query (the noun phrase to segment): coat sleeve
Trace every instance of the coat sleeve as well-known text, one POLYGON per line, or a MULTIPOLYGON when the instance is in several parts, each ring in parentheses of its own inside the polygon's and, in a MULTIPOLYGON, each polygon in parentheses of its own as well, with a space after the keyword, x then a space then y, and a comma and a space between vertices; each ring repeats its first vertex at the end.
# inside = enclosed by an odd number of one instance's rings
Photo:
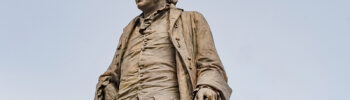
POLYGON ((196 49, 197 53, 196 57, 197 67, 197 83, 196 87, 203 86, 208 86, 215 89, 216 91, 220 93, 221 99, 225 100, 229 100, 232 91, 230 87, 228 86, 227 81, 227 77, 223 66, 221 62, 215 47, 211 31, 209 26, 203 15, 197 12, 193 12, 195 28, 196 42, 196 49))
MULTIPOLYGON (((98 82, 96 88, 95 100, 116 100, 118 91, 118 86, 119 81, 118 79, 119 77, 116 71, 117 67, 117 59, 119 55, 119 53, 118 49, 117 49, 112 61, 112 62, 108 68, 106 72, 99 76, 98 82)), ((120 45, 117 47, 120 48, 120 45)))

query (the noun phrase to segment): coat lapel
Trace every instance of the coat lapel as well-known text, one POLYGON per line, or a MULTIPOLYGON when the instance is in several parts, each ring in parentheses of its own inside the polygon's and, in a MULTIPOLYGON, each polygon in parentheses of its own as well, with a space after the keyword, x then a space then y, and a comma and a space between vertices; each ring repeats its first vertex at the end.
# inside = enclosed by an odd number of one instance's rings
POLYGON ((182 14, 183 10, 178 9, 176 8, 172 8, 171 10, 170 8, 169 21, 169 32, 168 32, 172 42, 178 52, 176 54, 176 58, 177 74, 179 85, 180 96, 181 100, 191 100, 192 96, 193 86, 194 84, 192 80, 193 76, 190 73, 190 61, 188 60, 190 55, 188 54, 187 49, 182 31, 180 31, 180 27, 178 30, 178 22, 177 22, 182 14))
POLYGON ((182 33, 177 32, 177 30, 174 30, 174 25, 175 27, 176 28, 175 24, 176 25, 177 25, 176 23, 183 11, 182 10, 173 8, 174 9, 170 9, 169 20, 169 32, 168 30, 169 35, 172 40, 173 44, 179 53, 180 53, 182 60, 184 60, 184 62, 186 66, 190 66, 189 62, 185 60, 189 57, 185 57, 188 55, 186 50, 187 50, 182 33))
POLYGON ((169 17, 169 32, 172 33, 173 28, 176 22, 179 18, 181 14, 183 11, 175 8, 171 8, 169 14, 170 12, 169 17))
POLYGON ((130 34, 131 34, 135 27, 136 21, 137 23, 137 18, 133 19, 123 30, 123 33, 121 39, 124 39, 120 42, 122 42, 122 45, 121 50, 125 49, 126 45, 127 41, 128 42, 130 34))
POLYGON ((119 80, 120 78, 121 71, 120 68, 121 70, 120 66, 121 68, 120 63, 121 65, 123 55, 125 51, 126 46, 127 48, 127 43, 129 39, 129 37, 132 31, 134 30, 136 22, 137 22, 137 18, 134 18, 123 30, 123 32, 120 38, 121 40, 118 47, 118 51, 117 53, 121 56, 118 56, 117 61, 118 65, 117 63, 117 70, 118 68, 117 72, 119 75, 119 80))

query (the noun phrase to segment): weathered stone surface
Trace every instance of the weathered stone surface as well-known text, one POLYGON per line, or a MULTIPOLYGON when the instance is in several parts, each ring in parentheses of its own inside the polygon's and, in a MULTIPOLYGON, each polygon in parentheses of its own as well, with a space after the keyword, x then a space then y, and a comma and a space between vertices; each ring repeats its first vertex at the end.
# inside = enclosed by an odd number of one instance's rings
POLYGON ((229 100, 231 93, 231 88, 228 86, 226 73, 215 48, 213 38, 208 24, 203 15, 197 12, 183 10, 175 7, 177 0, 136 0, 137 7, 143 12, 129 23, 124 29, 117 48, 115 55, 111 64, 105 73, 100 76, 96 89, 95 100, 194 100, 229 100))

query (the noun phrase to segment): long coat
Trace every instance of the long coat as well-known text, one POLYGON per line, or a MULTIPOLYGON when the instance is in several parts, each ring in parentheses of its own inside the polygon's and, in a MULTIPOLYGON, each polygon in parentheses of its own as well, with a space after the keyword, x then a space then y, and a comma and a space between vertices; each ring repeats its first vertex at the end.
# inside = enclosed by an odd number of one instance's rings
MULTIPOLYGON (((227 83, 227 77, 223 66, 217 53, 209 26, 203 15, 197 12, 188 12, 178 8, 171 8, 169 11, 169 27, 168 32, 172 43, 176 49, 176 58, 177 76, 181 100, 192 100, 195 95, 193 91, 199 86, 204 85, 208 86, 212 88, 217 91, 220 95, 220 100, 229 100, 231 93, 231 89, 227 83)), ((123 33, 120 38, 118 46, 114 57, 112 62, 106 72, 101 75, 98 82, 96 91, 95 100, 116 100, 118 97, 118 91, 120 79, 121 63, 123 59, 122 56, 126 49, 128 39, 132 31, 135 27, 136 21, 136 17, 124 28, 123 33)))

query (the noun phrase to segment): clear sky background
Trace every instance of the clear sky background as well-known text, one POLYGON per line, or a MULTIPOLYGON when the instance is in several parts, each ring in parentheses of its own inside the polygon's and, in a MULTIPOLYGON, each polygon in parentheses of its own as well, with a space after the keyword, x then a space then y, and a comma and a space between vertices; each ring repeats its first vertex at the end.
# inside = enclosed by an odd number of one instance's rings
MULTIPOLYGON (((188 11, 196 10, 202 13, 210 24, 218 51, 229 77, 229 85, 234 89, 230 100, 350 100, 350 44, 350 0, 345 0, 179 0, 178 6, 188 11)), ((89 100, 93 99, 98 76, 104 72, 110 63, 123 27, 127 25, 131 19, 141 13, 136 7, 134 0, 0 0, 0 100, 89 100)))

